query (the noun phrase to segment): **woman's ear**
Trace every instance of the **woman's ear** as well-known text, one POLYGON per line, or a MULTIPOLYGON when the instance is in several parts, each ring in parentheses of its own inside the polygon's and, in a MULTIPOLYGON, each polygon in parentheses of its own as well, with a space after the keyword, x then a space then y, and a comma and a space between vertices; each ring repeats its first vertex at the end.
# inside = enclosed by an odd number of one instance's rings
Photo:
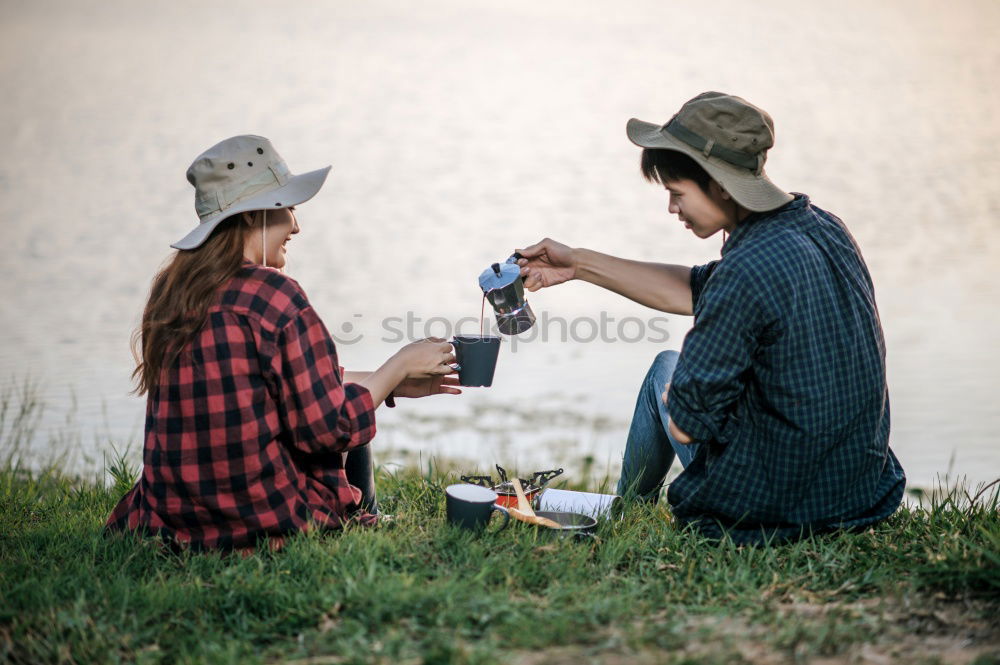
POLYGON ((250 211, 241 213, 243 220, 249 227, 253 227, 255 222, 253 214, 250 211))

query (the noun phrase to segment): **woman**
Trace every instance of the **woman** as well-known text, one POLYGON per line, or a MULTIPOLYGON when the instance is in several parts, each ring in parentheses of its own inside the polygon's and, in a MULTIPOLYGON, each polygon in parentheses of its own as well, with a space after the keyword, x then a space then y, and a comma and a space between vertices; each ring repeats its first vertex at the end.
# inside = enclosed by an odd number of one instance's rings
POLYGON ((378 520, 369 444, 376 432, 374 410, 384 402, 393 407, 393 396, 417 397, 433 394, 458 394, 451 346, 439 339, 408 344, 374 372, 344 372, 329 333, 296 281, 283 274, 287 242, 299 231, 294 206, 312 198, 324 182, 330 167, 294 176, 265 137, 239 135, 219 143, 200 155, 186 172, 193 187, 200 224, 173 247, 179 250, 154 280, 141 325, 135 336, 137 393, 147 395, 143 473, 133 489, 120 502, 106 523, 109 530, 139 530, 196 548, 249 549, 264 537, 280 544, 284 535, 315 527, 336 528, 350 519, 369 526, 378 520))

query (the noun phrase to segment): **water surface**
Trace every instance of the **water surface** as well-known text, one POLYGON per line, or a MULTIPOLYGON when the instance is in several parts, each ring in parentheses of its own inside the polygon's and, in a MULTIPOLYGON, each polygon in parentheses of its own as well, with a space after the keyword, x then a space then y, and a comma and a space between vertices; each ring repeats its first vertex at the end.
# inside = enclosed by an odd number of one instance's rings
MULTIPOLYGON (((887 342, 893 420, 891 442, 913 482, 926 485, 950 467, 974 481, 991 480, 1000 468, 997 325, 1000 191, 999 5, 992 2, 843 2, 820 8, 809 3, 712 1, 694 7, 661 3, 503 2, 237 4, 78 1, 5 2, 0 9, 0 138, 0 220, 5 241, 0 261, 8 280, 0 308, 5 343, 0 350, 0 378, 5 384, 31 376, 42 386, 46 402, 40 446, 70 418, 80 427, 80 447, 95 464, 111 442, 139 444, 144 401, 130 395, 129 335, 137 322, 153 272, 195 220, 185 169, 195 154, 226 136, 246 132, 268 135, 296 172, 334 164, 327 186, 298 214, 303 231, 290 245, 288 271, 299 280, 341 344, 341 360, 351 368, 374 368, 400 345, 383 340, 388 317, 479 317, 478 272, 543 235, 635 259, 694 264, 717 258, 721 239, 698 240, 666 213, 667 197, 639 179, 638 150, 624 138, 625 121, 633 116, 662 123, 693 94, 712 89, 739 94, 770 111, 778 129, 767 171, 777 183, 842 216, 860 243, 874 279, 887 342)), ((550 467, 591 454, 600 466, 617 463, 637 388, 652 357, 663 348, 679 348, 691 320, 667 316, 667 341, 560 341, 559 334, 503 350, 494 388, 413 402, 380 416, 381 460, 454 453, 479 463, 550 467)), ((600 316, 647 321, 658 313, 581 283, 533 294, 534 310, 571 322, 600 316)), ((425 332, 446 332, 440 319, 425 332)))

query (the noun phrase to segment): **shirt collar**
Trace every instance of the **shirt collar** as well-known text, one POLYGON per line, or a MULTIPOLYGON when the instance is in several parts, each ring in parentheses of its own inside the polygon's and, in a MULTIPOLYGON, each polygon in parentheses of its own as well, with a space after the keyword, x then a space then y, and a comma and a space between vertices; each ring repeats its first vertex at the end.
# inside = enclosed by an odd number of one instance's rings
POLYGON ((809 205, 809 197, 804 194, 792 192, 794 197, 792 201, 776 209, 760 212, 752 212, 740 222, 729 236, 721 251, 721 255, 724 256, 739 244, 752 226, 758 221, 790 211, 802 208, 809 205))

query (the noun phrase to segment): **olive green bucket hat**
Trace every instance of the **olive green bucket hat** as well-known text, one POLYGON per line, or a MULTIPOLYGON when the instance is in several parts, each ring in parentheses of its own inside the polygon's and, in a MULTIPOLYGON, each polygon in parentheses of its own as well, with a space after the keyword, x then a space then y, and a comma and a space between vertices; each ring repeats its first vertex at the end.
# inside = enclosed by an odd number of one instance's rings
POLYGON ((794 198, 776 186, 767 176, 764 170, 767 150, 774 146, 774 126, 771 117, 764 111, 739 97, 718 92, 705 92, 688 101, 666 124, 659 125, 632 118, 627 123, 627 138, 640 147, 673 150, 689 155, 743 207, 754 212, 770 211, 786 204, 794 198))
POLYGON ((240 135, 223 140, 198 156, 186 171, 187 180, 195 187, 195 207, 200 223, 179 241, 170 246, 183 251, 200 247, 222 220, 242 212, 286 208, 305 202, 314 196, 325 182, 330 166, 298 175, 291 173, 285 162, 266 138, 254 135, 240 135))

